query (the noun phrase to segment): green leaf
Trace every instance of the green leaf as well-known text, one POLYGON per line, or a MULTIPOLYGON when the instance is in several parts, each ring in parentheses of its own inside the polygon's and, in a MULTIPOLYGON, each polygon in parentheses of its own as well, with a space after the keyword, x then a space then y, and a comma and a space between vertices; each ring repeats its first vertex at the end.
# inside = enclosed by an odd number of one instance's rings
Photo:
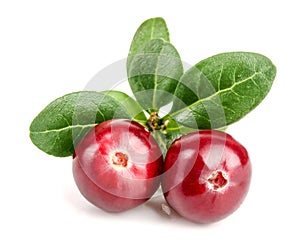
POLYGON ((271 87, 276 74, 276 69, 272 62, 266 57, 260 54, 245 52, 234 52, 230 53, 219 54, 204 60, 198 63, 183 75, 180 81, 175 92, 176 97, 173 102, 173 106, 169 115, 173 119, 179 123, 188 127, 203 129, 210 128, 219 128, 224 127, 239 120, 253 109, 265 98, 271 87))
POLYGON ((161 39, 153 39, 144 45, 134 57, 128 70, 128 79, 132 90, 137 100, 143 107, 146 111, 158 111, 159 108, 169 103, 173 100, 173 95, 179 80, 183 73, 183 66, 179 54, 172 44, 161 39))
POLYGON ((146 119, 140 106, 132 99, 127 95, 121 92, 115 91, 96 92, 92 91, 86 91, 82 92, 77 92, 68 94, 57 99, 52 102, 42 110, 32 122, 30 126, 30 137, 34 145, 46 153, 59 157, 63 157, 72 155, 74 151, 74 147, 78 142, 87 132, 90 129, 101 122, 115 118, 133 119, 141 123, 145 123, 146 119))
POLYGON ((141 24, 141 25, 136 32, 133 39, 131 44, 127 61, 127 71, 129 68, 132 60, 142 47, 151 40, 154 39, 162 39, 168 42, 169 42, 169 32, 167 26, 163 18, 157 17, 159 18, 152 18, 147 20, 141 24))

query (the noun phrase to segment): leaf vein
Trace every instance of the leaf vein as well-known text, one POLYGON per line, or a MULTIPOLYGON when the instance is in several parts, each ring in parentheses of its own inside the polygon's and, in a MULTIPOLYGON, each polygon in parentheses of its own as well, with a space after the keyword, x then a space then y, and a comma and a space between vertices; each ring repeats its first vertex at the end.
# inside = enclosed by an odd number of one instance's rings
POLYGON ((92 102, 97 108, 97 110, 102 117, 103 121, 102 119, 103 122, 105 120, 105 116, 104 115, 100 109, 97 103, 93 102, 92 102))
POLYGON ((210 123, 211 122, 209 118, 206 117, 201 114, 196 110, 192 110, 189 108, 192 113, 195 113, 200 117, 204 119, 210 123))
POLYGON ((159 52, 157 60, 156 69, 155 67, 154 83, 153 93, 152 106, 155 110, 156 106, 155 108, 156 101, 156 95, 158 83, 157 84, 158 78, 158 67, 159 63, 165 43, 164 43, 159 52))
POLYGON ((224 68, 223 64, 221 67, 220 75, 218 79, 218 91, 222 90, 221 89, 221 79, 223 72, 224 68))
MULTIPOLYGON (((229 91, 233 91, 231 90, 238 85, 239 85, 245 82, 254 78, 259 72, 255 72, 250 76, 240 81, 234 83, 229 87, 216 92, 209 96, 202 99, 197 100, 197 101, 192 104, 186 107, 189 109, 190 107, 211 99, 221 93, 229 91)), ((185 107, 179 110, 173 113, 169 115, 173 117, 186 109, 185 107)))
POLYGON ((55 129, 40 131, 32 131, 29 133, 34 134, 42 134, 58 132, 62 132, 62 131, 71 129, 80 128, 92 127, 98 124, 99 123, 95 123, 91 124, 80 125, 80 124, 75 125, 71 125, 66 127, 55 129))
POLYGON ((208 102, 210 102, 217 106, 222 108, 225 109, 229 110, 230 112, 234 113, 236 112, 232 109, 226 106, 224 106, 212 100, 208 100, 208 102))

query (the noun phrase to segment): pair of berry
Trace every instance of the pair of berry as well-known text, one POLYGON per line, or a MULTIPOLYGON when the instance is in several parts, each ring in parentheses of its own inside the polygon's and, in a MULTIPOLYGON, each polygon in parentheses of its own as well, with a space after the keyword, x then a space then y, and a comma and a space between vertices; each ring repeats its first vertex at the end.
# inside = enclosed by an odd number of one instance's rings
POLYGON ((92 129, 77 145, 73 158, 73 174, 77 185, 80 191, 86 199, 101 209, 112 212, 121 212, 135 207, 147 201, 156 191, 161 184, 166 201, 178 214, 192 221, 199 223, 209 223, 221 220, 236 210, 244 199, 248 190, 251 176, 251 166, 246 149, 229 135, 223 132, 212 130, 199 131, 187 134, 176 140, 171 144, 164 160, 160 148, 150 132, 138 123, 128 120, 114 119, 103 122, 92 129))

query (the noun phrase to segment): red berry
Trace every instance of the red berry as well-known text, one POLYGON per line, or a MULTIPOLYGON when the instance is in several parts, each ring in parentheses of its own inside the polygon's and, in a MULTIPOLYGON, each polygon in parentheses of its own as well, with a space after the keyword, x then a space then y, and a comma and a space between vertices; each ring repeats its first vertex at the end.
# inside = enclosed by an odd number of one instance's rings
POLYGON ((113 119, 115 120, 106 121, 98 125, 88 132, 86 136, 80 141, 76 147, 73 162, 73 173, 75 181, 82 195, 90 202, 98 207, 107 211, 116 212, 124 211, 137 206, 149 199, 156 191, 160 183, 160 176, 163 163, 163 159, 161 151, 153 136, 141 125, 132 121, 120 119, 113 119))
POLYGON ((248 191, 251 177, 251 164, 246 149, 239 143, 229 135, 223 132, 211 130, 204 130, 185 135, 173 142, 167 153, 164 168, 164 172, 162 180, 162 186, 165 198, 169 205, 180 215, 192 221, 199 223, 209 223, 218 221, 226 217, 235 211, 243 201, 248 191))

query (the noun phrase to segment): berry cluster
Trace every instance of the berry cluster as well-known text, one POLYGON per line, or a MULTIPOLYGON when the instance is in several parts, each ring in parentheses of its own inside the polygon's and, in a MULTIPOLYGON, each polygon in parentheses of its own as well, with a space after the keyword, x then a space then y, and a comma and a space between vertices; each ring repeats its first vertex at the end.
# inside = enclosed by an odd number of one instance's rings
POLYGON ((77 186, 85 198, 98 207, 111 212, 119 212, 133 208, 147 201, 156 191, 161 183, 165 198, 169 205, 178 213, 189 220, 200 223, 208 223, 220 220, 235 211, 244 199, 249 187, 251 172, 251 166, 246 149, 229 135, 223 132, 212 130, 203 130, 187 134, 174 141, 167 152, 165 160, 157 143, 149 131, 139 124, 129 120, 115 119, 101 123, 89 131, 87 135, 80 141, 75 150, 73 161, 73 173, 77 186))

